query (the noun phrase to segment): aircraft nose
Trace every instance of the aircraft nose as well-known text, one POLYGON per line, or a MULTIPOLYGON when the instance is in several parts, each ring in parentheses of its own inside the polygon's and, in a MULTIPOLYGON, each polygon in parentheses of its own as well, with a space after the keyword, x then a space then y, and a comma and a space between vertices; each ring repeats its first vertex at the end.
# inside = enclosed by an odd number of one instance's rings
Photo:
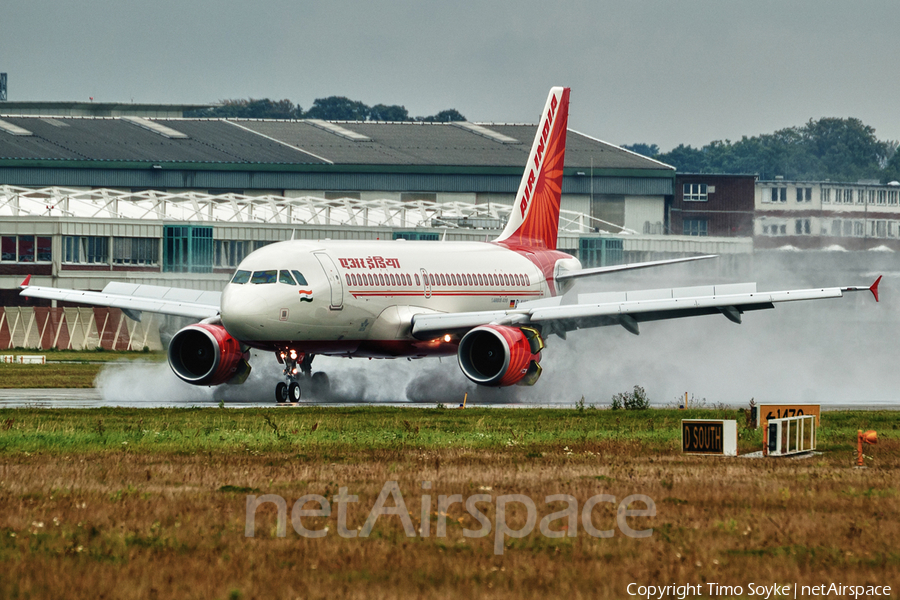
POLYGON ((265 298, 258 294, 252 294, 251 289, 246 286, 227 286, 222 296, 220 313, 223 324, 230 334, 239 339, 254 339, 263 328, 268 308, 268 304, 265 298))

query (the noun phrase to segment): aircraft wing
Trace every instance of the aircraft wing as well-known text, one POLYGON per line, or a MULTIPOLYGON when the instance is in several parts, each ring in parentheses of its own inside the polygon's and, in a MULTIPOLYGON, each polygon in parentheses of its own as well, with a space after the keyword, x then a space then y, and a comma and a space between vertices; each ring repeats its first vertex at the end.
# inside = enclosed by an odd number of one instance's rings
POLYGON ((29 285, 30 275, 21 286, 21 296, 116 308, 122 309, 129 317, 139 321, 141 311, 193 318, 199 320, 216 317, 219 313, 221 293, 168 287, 111 282, 100 292, 73 290, 29 285))
POLYGON ((870 287, 856 286, 770 292, 757 292, 755 283, 589 294, 578 294, 576 303, 564 304, 566 296, 523 303, 507 310, 461 313, 440 313, 418 314, 413 317, 412 332, 414 337, 425 340, 449 333, 461 334, 477 326, 491 324, 515 326, 526 325, 539 325, 546 328, 544 334, 555 333, 564 338, 568 331, 601 326, 620 325, 631 333, 639 334, 639 324, 645 322, 704 315, 720 314, 736 323, 740 323, 743 312, 773 308, 775 303, 841 297, 844 292, 871 290, 877 302, 880 278, 870 287))
POLYGON ((668 265, 717 258, 717 255, 703 255, 690 257, 664 260, 599 267, 588 268, 575 271, 561 271, 556 277, 557 280, 573 279, 610 273, 668 265))

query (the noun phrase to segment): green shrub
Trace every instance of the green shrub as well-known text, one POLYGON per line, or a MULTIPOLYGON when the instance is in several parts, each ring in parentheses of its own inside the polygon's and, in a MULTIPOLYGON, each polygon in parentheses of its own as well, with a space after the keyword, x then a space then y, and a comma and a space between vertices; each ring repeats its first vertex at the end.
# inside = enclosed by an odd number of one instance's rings
POLYGON ((610 407, 613 410, 645 410, 650 408, 650 404, 649 399, 644 389, 640 386, 635 385, 632 392, 627 392, 619 393, 613 396, 610 407))

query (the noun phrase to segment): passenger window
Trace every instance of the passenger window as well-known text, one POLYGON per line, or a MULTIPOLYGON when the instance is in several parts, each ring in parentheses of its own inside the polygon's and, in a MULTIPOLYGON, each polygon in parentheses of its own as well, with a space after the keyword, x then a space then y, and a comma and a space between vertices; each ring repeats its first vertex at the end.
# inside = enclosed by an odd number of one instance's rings
POLYGON ((265 271, 254 271, 249 283, 256 284, 272 284, 276 282, 277 278, 277 270, 269 270, 265 271))
POLYGON ((282 283, 290 285, 296 285, 294 280, 289 271, 283 270, 279 272, 279 283, 282 283))
POLYGON ((418 274, 413 275, 415 276, 416 286, 417 286, 421 285, 421 281, 418 274))
POLYGON ((345 274, 347 286, 352 285, 350 274, 345 274))
POLYGON ((249 281, 251 276, 251 272, 247 271, 239 270, 235 274, 231 282, 235 284, 245 284, 249 281))
POLYGON ((304 277, 299 271, 295 270, 292 271, 292 272, 298 284, 302 286, 307 286, 309 285, 304 277))

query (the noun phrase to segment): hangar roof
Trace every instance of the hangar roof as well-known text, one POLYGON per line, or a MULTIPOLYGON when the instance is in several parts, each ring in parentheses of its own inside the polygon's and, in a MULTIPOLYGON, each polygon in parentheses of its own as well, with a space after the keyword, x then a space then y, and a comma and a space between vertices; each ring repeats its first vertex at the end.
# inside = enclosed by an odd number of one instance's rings
MULTIPOLYGON (((537 125, 521 124, 423 123, 398 122, 342 122, 221 119, 153 119, 138 117, 41 117, 29 116, 0 116, 0 166, 102 167, 133 166, 148 163, 166 165, 176 168, 226 168, 241 171, 254 170, 264 165, 267 170, 330 170, 337 166, 357 167, 410 168, 439 171, 443 166, 492 170, 512 168, 520 171, 527 158, 537 125)), ((567 136, 566 170, 586 171, 590 169, 635 175, 672 177, 674 168, 571 130, 567 136)))

